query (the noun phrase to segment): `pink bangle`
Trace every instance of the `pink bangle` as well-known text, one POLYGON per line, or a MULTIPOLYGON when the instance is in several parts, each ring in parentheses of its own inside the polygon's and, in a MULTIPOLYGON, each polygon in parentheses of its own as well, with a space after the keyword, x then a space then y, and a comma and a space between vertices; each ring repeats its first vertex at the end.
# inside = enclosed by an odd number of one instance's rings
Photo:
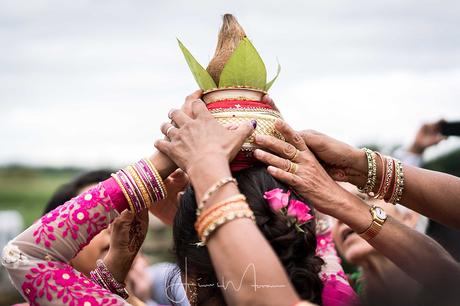
POLYGON ((157 179, 155 175, 145 160, 141 160, 135 164, 142 170, 142 171, 145 176, 146 176, 148 184, 155 196, 154 202, 157 202, 164 198, 160 187, 157 181, 157 179))
POLYGON ((90 272, 90 275, 93 281, 113 293, 118 295, 126 300, 129 296, 124 284, 119 282, 114 278, 112 274, 107 268, 103 261, 99 258, 96 263, 96 269, 90 272))
POLYGON ((118 171, 117 173, 112 174, 113 178, 119 186, 125 197, 129 205, 131 211, 138 213, 149 207, 152 204, 166 198, 166 189, 160 175, 151 162, 147 159, 142 159, 134 164, 118 171))
POLYGON ((120 169, 116 174, 120 179, 122 183, 127 191, 130 198, 133 204, 135 211, 139 211, 140 207, 142 206, 140 202, 140 200, 137 193, 136 194, 135 188, 128 175, 123 169, 120 169))

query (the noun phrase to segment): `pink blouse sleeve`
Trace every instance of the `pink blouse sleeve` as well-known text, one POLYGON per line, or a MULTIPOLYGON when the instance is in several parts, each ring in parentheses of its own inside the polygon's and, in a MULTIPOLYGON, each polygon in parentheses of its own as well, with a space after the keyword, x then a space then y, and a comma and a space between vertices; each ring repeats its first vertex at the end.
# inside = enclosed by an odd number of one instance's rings
MULTIPOLYGON (((328 224, 321 233, 317 234, 317 247, 316 254, 322 258, 325 263, 322 268, 320 275, 324 285, 322 295, 322 301, 324 306, 346 306, 359 304, 359 300, 357 295, 349 283, 346 275, 343 270, 340 257, 337 254, 332 237, 330 226, 328 224)), ((319 223, 324 222, 329 217, 321 214, 319 223)))
POLYGON ((90 242, 92 238, 109 225, 118 214, 126 208, 126 201, 114 179, 110 179, 74 198, 45 215, 8 244, 3 250, 2 263, 7 270, 14 285, 27 301, 32 305, 68 305, 72 306, 83 305, 127 305, 126 301, 96 284, 81 273, 75 270, 68 263, 80 250, 90 242))

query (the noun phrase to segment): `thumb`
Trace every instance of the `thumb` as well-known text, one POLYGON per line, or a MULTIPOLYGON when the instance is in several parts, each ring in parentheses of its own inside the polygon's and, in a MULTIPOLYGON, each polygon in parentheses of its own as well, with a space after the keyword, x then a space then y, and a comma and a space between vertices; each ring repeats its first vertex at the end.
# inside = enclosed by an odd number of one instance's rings
POLYGON ((237 136, 237 138, 243 142, 244 140, 253 134, 257 126, 257 122, 256 120, 252 120, 237 126, 239 127, 235 130, 234 131, 237 136))
POLYGON ((232 149, 229 156, 230 160, 230 162, 234 158, 246 139, 253 134, 257 126, 257 122, 256 120, 252 120, 244 123, 238 126, 238 128, 232 131, 230 131, 232 134, 232 149))

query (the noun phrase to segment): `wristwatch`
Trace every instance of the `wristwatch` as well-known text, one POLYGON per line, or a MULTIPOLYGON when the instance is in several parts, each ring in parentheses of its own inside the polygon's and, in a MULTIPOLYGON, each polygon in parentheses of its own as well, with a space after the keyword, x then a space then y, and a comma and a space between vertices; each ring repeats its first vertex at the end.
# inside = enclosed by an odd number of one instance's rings
POLYGON ((372 222, 368 228, 363 232, 359 234, 363 239, 368 240, 369 240, 375 237, 380 231, 383 225, 387 219, 387 215, 383 209, 381 207, 373 205, 370 209, 370 211, 372 218, 372 222))

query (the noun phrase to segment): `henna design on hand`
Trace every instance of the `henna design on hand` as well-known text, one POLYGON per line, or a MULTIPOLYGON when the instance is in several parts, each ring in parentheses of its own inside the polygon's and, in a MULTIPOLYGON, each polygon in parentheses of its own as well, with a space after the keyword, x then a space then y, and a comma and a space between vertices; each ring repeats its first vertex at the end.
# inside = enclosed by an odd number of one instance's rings
POLYGON ((131 226, 129 232, 129 239, 128 250, 133 253, 138 252, 144 240, 145 236, 143 232, 141 223, 138 218, 140 217, 136 216, 135 217, 131 223, 131 226))

